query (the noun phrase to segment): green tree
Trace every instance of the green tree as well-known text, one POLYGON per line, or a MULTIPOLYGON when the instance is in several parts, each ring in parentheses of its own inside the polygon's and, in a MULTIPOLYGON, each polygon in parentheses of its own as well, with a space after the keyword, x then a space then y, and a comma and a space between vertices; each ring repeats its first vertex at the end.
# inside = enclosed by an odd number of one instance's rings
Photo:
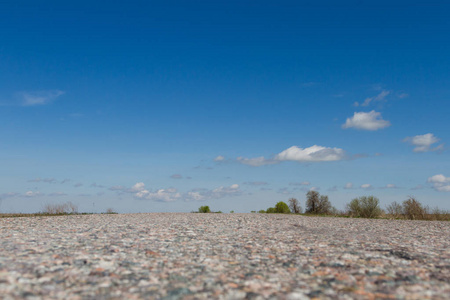
POLYGON ((334 207, 332 206, 328 198, 329 197, 325 195, 321 195, 316 191, 311 190, 307 194, 306 209, 306 213, 315 214, 330 214, 334 211, 335 211, 334 207))
POLYGON ((267 213, 276 213, 276 212, 275 208, 271 207, 267 209, 266 212, 267 213))
POLYGON ((209 213, 211 212, 209 206, 201 206, 198 210, 199 213, 209 213))
POLYGON ((288 206, 285 202, 280 201, 280 202, 277 203, 275 207, 275 212, 278 213, 290 213, 290 210, 288 206))
POLYGON ((373 196, 365 196, 353 199, 347 206, 348 211, 351 216, 367 218, 377 218, 382 214, 382 210, 379 206, 379 199, 373 196))

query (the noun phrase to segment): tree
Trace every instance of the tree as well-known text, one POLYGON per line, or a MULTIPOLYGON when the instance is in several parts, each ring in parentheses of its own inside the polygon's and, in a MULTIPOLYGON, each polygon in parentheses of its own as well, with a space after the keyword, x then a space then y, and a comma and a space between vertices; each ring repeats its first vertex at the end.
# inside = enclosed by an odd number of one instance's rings
POLYGON ((211 212, 209 206, 201 206, 198 211, 200 213, 209 213, 211 212))
POLYGON ((330 214, 335 210, 332 206, 328 198, 328 196, 324 195, 321 196, 317 191, 310 190, 307 194, 306 209, 306 213, 315 214, 330 214))
POLYGON ((280 202, 277 203, 275 207, 275 212, 278 213, 290 213, 290 210, 288 206, 285 202, 280 201, 280 202))
POLYGON ((403 202, 403 212, 406 218, 411 220, 418 219, 424 219, 427 212, 427 209, 418 201, 413 197, 409 195, 409 198, 403 202))
POLYGON ((373 196, 364 196, 362 197, 353 199, 347 206, 348 211, 351 216, 367 218, 374 218, 378 217, 382 214, 382 210, 379 206, 379 199, 373 196))
POLYGON ((292 213, 301 213, 302 211, 300 204, 296 198, 290 198, 289 201, 289 207, 292 213))
POLYGON ((267 209, 266 212, 267 213, 276 213, 276 212, 275 208, 271 207, 267 209))

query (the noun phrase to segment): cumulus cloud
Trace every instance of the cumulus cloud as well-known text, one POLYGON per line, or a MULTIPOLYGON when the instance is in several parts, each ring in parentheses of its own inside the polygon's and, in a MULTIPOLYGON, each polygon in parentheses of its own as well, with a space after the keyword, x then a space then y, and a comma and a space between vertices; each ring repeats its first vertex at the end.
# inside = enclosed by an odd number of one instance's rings
POLYGON ((353 189, 353 183, 351 182, 349 182, 345 184, 344 189, 353 189))
POLYGON ((46 90, 48 91, 26 92, 22 92, 18 93, 18 95, 21 101, 21 105, 24 106, 30 106, 45 105, 50 103, 62 95, 66 93, 65 92, 60 90, 46 90))
POLYGON ((221 155, 219 155, 213 159, 215 160, 213 161, 218 162, 226 160, 225 159, 225 157, 221 155))
POLYGON ((391 92, 386 90, 382 90, 379 94, 373 97, 366 98, 363 103, 359 104, 361 103, 356 102, 355 101, 354 106, 361 106, 365 107, 374 102, 384 101, 385 99, 391 92))
POLYGON ((423 135, 418 135, 411 137, 407 137, 402 141, 408 143, 414 146, 414 147, 413 151, 419 153, 423 152, 436 151, 443 150, 445 145, 441 144, 433 148, 432 147, 433 144, 435 144, 441 140, 435 136, 431 133, 428 133, 423 135))
POLYGON ((379 112, 373 110, 367 113, 365 112, 355 112, 352 118, 347 118, 345 124, 341 125, 343 129, 353 128, 361 130, 366 130, 373 131, 385 128, 390 126, 392 124, 388 121, 384 120, 379 112))
POLYGON ((450 177, 446 177, 442 174, 438 174, 428 178, 427 182, 432 184, 434 189, 441 192, 450 192, 450 177))
POLYGON ((360 187, 360 188, 368 190, 373 188, 371 184, 362 184, 360 187))
POLYGON ((26 197, 31 197, 29 198, 34 197, 43 196, 44 194, 38 191, 28 191, 24 193, 25 198, 26 197))
POLYGON ((235 196, 243 194, 238 184, 234 184, 227 187, 221 186, 212 190, 208 189, 200 188, 194 189, 186 193, 185 198, 186 201, 202 201, 214 199, 218 199, 230 196, 235 196))
POLYGON ((135 197, 141 199, 157 201, 162 202, 172 202, 177 200, 181 198, 181 194, 174 188, 170 188, 166 189, 159 189, 153 192, 150 191, 145 189, 138 191, 135 195, 135 197))
POLYGON ((346 158, 346 154, 344 150, 339 148, 332 148, 315 145, 307 148, 301 148, 297 146, 293 146, 283 151, 278 154, 272 159, 267 159, 263 156, 254 158, 250 158, 238 157, 237 162, 248 165, 257 167, 260 166, 279 163, 283 161, 312 162, 338 161, 346 158))
POLYGON ((275 156, 275 159, 279 161, 289 161, 308 162, 331 161, 336 161, 344 159, 345 155, 345 150, 338 148, 330 148, 314 145, 308 148, 300 148, 296 146, 293 146, 283 151, 275 156))

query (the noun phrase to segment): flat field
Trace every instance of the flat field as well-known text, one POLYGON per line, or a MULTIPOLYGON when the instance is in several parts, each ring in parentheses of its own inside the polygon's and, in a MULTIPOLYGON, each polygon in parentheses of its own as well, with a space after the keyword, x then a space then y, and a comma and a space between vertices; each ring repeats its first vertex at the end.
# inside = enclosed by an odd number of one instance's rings
POLYGON ((80 215, 52 217, 0 218, 0 299, 53 299, 122 299, 126 298, 149 299, 347 299, 450 299, 450 222, 354 219, 271 214, 205 214, 183 213, 150 213, 146 214, 80 215))

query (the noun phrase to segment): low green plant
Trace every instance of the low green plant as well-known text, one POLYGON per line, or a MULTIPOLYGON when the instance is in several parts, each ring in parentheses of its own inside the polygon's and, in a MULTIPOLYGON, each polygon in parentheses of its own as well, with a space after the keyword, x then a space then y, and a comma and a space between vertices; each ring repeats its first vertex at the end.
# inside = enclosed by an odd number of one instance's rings
POLYGON ((275 206, 275 212, 278 213, 289 213, 291 212, 288 206, 285 202, 282 201, 278 202, 275 206))
POLYGON ((373 218, 377 218, 382 214, 382 210, 379 206, 379 199, 373 196, 363 196, 358 198, 353 199, 347 206, 347 210, 350 216, 354 217, 373 218))
POLYGON ((210 206, 201 206, 198 210, 199 213, 210 213, 211 211, 209 207, 210 206))
POLYGON ((267 213, 276 213, 276 209, 273 207, 271 207, 267 209, 266 212, 267 213))

